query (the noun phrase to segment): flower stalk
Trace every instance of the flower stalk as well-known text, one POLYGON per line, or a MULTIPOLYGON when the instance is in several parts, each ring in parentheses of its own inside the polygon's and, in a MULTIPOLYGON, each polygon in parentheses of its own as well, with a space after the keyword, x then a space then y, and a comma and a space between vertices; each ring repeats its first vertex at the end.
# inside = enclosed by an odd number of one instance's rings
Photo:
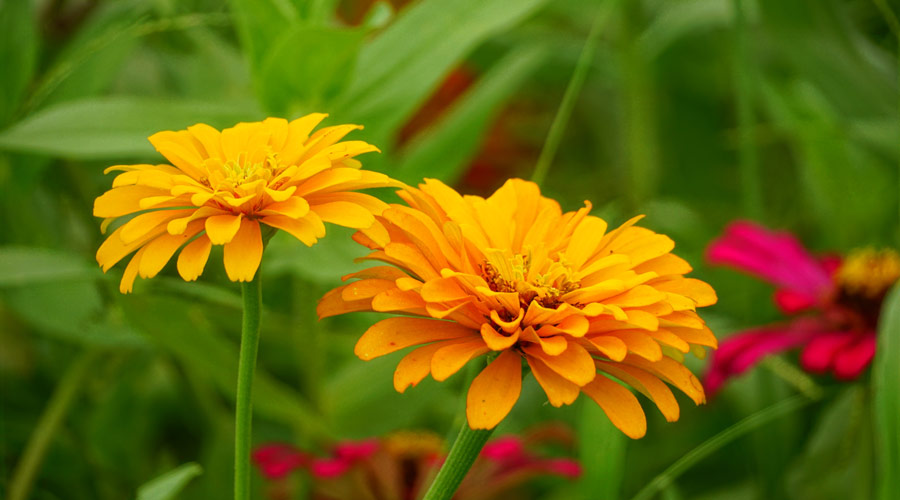
POLYGON ((260 274, 258 271, 251 281, 242 283, 243 311, 241 340, 236 397, 235 430, 235 465, 234 496, 235 500, 250 500, 250 459, 252 428, 252 388, 258 348, 262 299, 261 292, 260 274))
POLYGON ((487 430, 472 430, 468 424, 464 422, 447 458, 424 497, 423 500, 447 500, 451 499, 492 433, 493 429, 487 430))

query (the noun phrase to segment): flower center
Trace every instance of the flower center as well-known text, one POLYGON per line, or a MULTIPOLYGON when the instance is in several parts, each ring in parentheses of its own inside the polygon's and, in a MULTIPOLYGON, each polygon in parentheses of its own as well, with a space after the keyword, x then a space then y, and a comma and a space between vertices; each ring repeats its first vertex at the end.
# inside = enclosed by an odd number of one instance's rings
POLYGON ((521 303, 525 308, 534 300, 544 307, 555 308, 562 302, 562 296, 579 288, 580 284, 574 277, 575 273, 562 256, 558 261, 551 260, 545 256, 540 257, 529 251, 524 254, 513 254, 496 250, 486 252, 486 261, 482 266, 482 273, 490 288, 496 292, 517 292, 521 303))
POLYGON ((254 154, 243 152, 235 159, 224 162, 217 158, 207 159, 204 164, 208 173, 206 178, 202 178, 200 182, 217 191, 233 192, 240 195, 236 188, 253 184, 260 180, 265 186, 280 172, 281 168, 276 154, 268 151, 260 151, 254 154))
POLYGON ((834 275, 836 286, 836 302, 858 313, 867 324, 874 326, 877 322, 883 300, 889 288, 900 279, 900 254, 890 249, 877 250, 871 249, 862 249, 851 252, 843 262, 834 275))
POLYGON ((894 283, 900 279, 900 256, 897 252, 887 249, 878 251, 871 249, 865 249, 852 252, 841 265, 835 276, 838 286, 845 294, 854 295, 861 295, 870 299, 881 298, 894 283))

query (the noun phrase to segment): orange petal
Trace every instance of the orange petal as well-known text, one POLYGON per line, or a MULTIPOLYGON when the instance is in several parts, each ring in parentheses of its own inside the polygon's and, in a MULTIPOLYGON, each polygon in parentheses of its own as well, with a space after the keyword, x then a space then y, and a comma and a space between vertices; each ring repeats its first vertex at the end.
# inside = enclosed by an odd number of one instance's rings
POLYGON ((254 220, 242 219, 239 230, 232 240, 224 245, 224 263, 227 274, 230 280, 243 282, 252 280, 260 264, 263 250, 260 228, 258 222, 254 220))
POLYGON ((319 301, 316 312, 320 320, 329 317, 351 312, 366 311, 371 311, 371 300, 347 301, 342 298, 343 285, 334 289, 325 294, 319 301))
POLYGON ((680 408, 672 392, 667 385, 654 375, 638 368, 627 365, 598 361, 597 365, 599 369, 608 373, 628 384, 652 400, 657 406, 668 422, 674 422, 678 420, 680 415, 680 408))
POLYGON ((234 215, 217 215, 206 218, 205 226, 207 235, 213 245, 221 245, 230 242, 234 238, 241 226, 242 214, 234 215))
POLYGON ((441 381, 445 380, 460 370, 467 362, 473 358, 486 353, 490 350, 480 338, 474 338, 474 339, 444 347, 437 351, 434 355, 431 361, 431 370, 432 376, 436 381, 441 381))
POLYGON ((314 245, 320 236, 316 225, 311 222, 306 218, 298 219, 292 219, 289 217, 281 215, 270 215, 260 219, 261 222, 275 228, 283 230, 287 232, 308 246, 314 245))
POLYGON ((356 344, 354 351, 357 356, 364 360, 369 360, 407 347, 436 341, 467 337, 477 335, 472 329, 460 325, 454 322, 420 318, 398 318, 385 319, 376 323, 367 330, 356 344))
POLYGON ((484 341, 491 350, 498 351, 505 350, 514 344, 519 339, 519 332, 517 329, 512 335, 503 335, 498 332, 488 323, 481 324, 481 336, 484 341))
POLYGON ((354 203, 342 201, 337 201, 312 206, 311 209, 319 215, 323 221, 351 228, 362 229, 371 226, 375 221, 374 217, 370 211, 354 203))
POLYGON ((455 341, 450 341, 436 342, 415 349, 401 359, 395 370, 393 379, 394 387, 397 392, 403 393, 408 387, 417 385, 422 380, 431 372, 432 357, 436 351, 455 341))
POLYGON ((169 194, 167 190, 142 186, 131 185, 111 189, 95 199, 93 211, 94 216, 107 218, 110 217, 117 217, 139 211, 143 209, 140 204, 140 201, 145 198, 157 196, 164 196, 169 194))
POLYGON ((603 335, 595 335, 591 336, 585 337, 586 340, 600 351, 600 353, 614 361, 621 361, 626 357, 628 349, 624 341, 616 337, 603 335))
POLYGON ((201 275, 206 264, 211 250, 211 243, 209 239, 206 235, 202 235, 186 246, 179 255, 177 262, 177 268, 180 275, 185 281, 194 281, 201 275))
POLYGON ((568 380, 579 386, 583 386, 592 380, 596 374, 596 369, 593 359, 588 351, 576 341, 570 341, 567 349, 557 356, 548 355, 536 345, 527 345, 524 349, 527 354, 535 357, 543 362, 550 368, 568 380))
POLYGON ((548 367, 541 361, 530 356, 525 356, 535 378, 546 394, 550 403, 555 407, 571 404, 575 401, 580 393, 580 388, 575 384, 567 380, 548 367))
POLYGON ((606 377, 601 375, 582 388, 583 392, 596 402, 603 410, 613 424, 625 434, 634 439, 638 439, 646 435, 646 417, 636 397, 624 387, 606 377))
POLYGON ((512 351, 504 351, 474 379, 468 391, 466 412, 469 425, 471 429, 491 429, 501 422, 512 408, 520 396, 522 376, 521 369, 521 358, 519 354, 512 351))

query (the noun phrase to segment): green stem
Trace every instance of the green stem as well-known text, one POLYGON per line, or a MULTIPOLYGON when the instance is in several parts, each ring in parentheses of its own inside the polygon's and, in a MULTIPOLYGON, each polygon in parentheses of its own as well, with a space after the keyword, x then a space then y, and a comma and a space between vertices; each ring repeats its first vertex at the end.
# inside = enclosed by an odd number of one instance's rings
POLYGON ((754 100, 753 89, 753 62, 748 41, 746 20, 744 9, 743 0, 733 0, 734 12, 734 34, 735 38, 734 71, 739 139, 740 137, 739 161, 743 192, 742 195, 745 213, 758 221, 764 217, 761 178, 754 131, 756 126, 753 105, 754 100))
POLYGON ((260 280, 261 271, 257 270, 256 276, 249 282, 242 283, 243 315, 236 398, 235 431, 235 463, 234 496, 235 500, 250 500, 250 457, 252 418, 252 397, 251 393, 256 362, 260 327, 260 314, 262 302, 260 280))
POLYGON ((85 350, 71 364, 55 389, 35 428, 13 473, 8 493, 8 500, 25 500, 29 495, 32 485, 54 436, 91 371, 97 357, 97 350, 85 350))
POLYGON ((463 423, 461 430, 453 445, 447 458, 424 497, 423 500, 450 500, 466 475, 493 431, 491 430, 472 430, 467 423, 463 423))
POLYGON ((801 395, 796 395, 757 412, 745 418, 714 436, 689 452, 658 475, 634 496, 631 500, 650 500, 658 492, 664 489, 682 474, 695 464, 736 439, 745 435, 755 429, 783 415, 799 409, 814 401, 801 395))
POLYGON ((613 2, 607 2, 607 4, 595 19, 581 52, 576 66, 565 91, 563 98, 552 123, 532 176, 532 181, 540 185, 542 184, 558 149, 567 123, 570 117, 587 76, 588 71, 593 60, 601 29, 612 10, 611 6, 613 2))

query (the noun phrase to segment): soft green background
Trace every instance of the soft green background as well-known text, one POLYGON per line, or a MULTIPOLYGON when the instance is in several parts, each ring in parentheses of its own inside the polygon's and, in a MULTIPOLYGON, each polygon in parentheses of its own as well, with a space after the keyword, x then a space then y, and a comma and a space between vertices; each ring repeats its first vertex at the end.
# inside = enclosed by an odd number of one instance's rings
MULTIPOLYGON (((397 9, 379 2, 353 27, 335 15, 359 4, 332 0, 186 0, 0 0, 0 461, 0 497, 50 395, 80 361, 89 366, 37 475, 34 500, 135 498, 139 486, 189 461, 202 467, 187 466, 140 490, 144 498, 181 498, 228 498, 231 490, 232 409, 240 316, 239 287, 227 280, 215 253, 199 283, 183 284, 172 267, 124 297, 116 289, 123 265, 103 276, 92 257, 102 238, 90 206, 112 181, 101 172, 108 165, 159 160, 145 136, 202 121, 220 127, 271 115, 291 118, 313 111, 329 112, 328 124, 355 122, 367 127, 352 137, 373 142, 385 152, 361 158, 366 166, 413 183, 428 175, 456 184, 462 191, 489 193, 507 174, 529 177, 593 23, 600 36, 542 189, 571 210, 587 199, 614 224, 644 212, 646 225, 673 236, 682 255, 718 290, 721 301, 704 315, 719 335, 777 319, 768 287, 731 271, 707 269, 701 256, 706 245, 730 219, 750 218, 792 231, 818 252, 897 244, 900 135, 896 17, 900 3, 884 0, 425 0, 397 9), (454 68, 463 65, 476 81, 426 128, 399 144, 398 132, 454 68), (466 172, 476 156, 483 168, 503 162, 505 169, 477 183, 466 172), (479 150, 499 139, 515 144, 514 162, 479 150)), ((554 410, 530 378, 521 399, 497 433, 515 432, 549 420, 566 422, 578 433, 576 450, 587 471, 580 481, 542 480, 516 498, 629 498, 655 478, 665 499, 870 499, 881 481, 886 497, 900 488, 900 383, 898 349, 881 349, 876 372, 851 385, 816 378, 822 398, 788 412, 690 464, 680 478, 656 475, 722 429, 805 388, 789 356, 761 366, 699 410, 682 396, 682 421, 668 425, 649 403, 647 437, 628 443, 591 403, 554 410)), ((399 355, 365 363, 352 356, 353 343, 375 316, 362 314, 316 322, 314 302, 355 266, 351 259, 361 253, 346 231, 331 227, 327 238, 311 250, 281 234, 268 247, 262 266, 265 311, 255 398, 255 441, 287 441, 309 449, 327 447, 330 438, 359 438, 405 428, 427 428, 450 436, 460 409, 462 373, 441 384, 428 380, 401 396, 393 392, 390 375, 399 355)), ((899 346, 900 310, 883 327, 885 345, 899 346)), ((705 362, 691 359, 691 367, 700 374, 705 362)))

